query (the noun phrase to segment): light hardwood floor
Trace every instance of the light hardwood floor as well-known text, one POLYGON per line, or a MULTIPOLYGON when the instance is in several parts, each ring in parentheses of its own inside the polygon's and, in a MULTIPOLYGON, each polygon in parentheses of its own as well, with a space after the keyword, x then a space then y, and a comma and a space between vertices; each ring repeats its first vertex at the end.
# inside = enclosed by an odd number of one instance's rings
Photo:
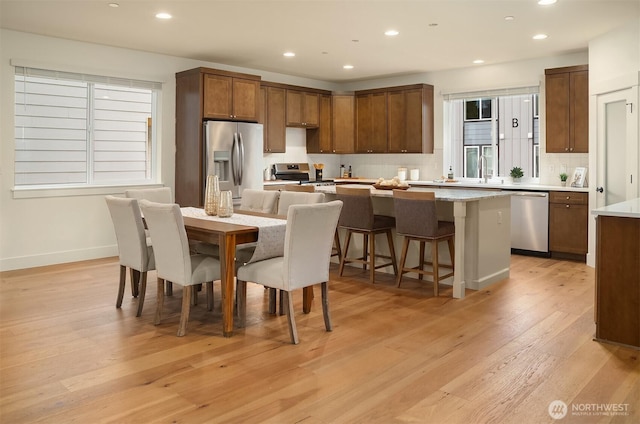
POLYGON ((290 345, 286 317, 268 315, 266 292, 261 286, 249 285, 247 326, 230 339, 221 336, 219 283, 214 312, 207 311, 203 292, 199 305, 193 308, 186 337, 175 337, 179 317, 181 289, 165 301, 166 317, 159 327, 152 324, 155 307, 155 275, 152 271, 143 317, 135 318, 137 300, 131 298, 128 284, 122 309, 115 309, 118 269, 115 258, 2 273, 0 289, 0 423, 218 423, 521 423, 636 423, 640 421, 640 351, 593 342, 594 270, 580 263, 512 255, 512 277, 478 292, 468 291, 465 300, 451 299, 451 289, 441 285, 441 297, 433 298, 431 283, 423 286, 409 279, 397 290, 390 277, 380 273, 375 286, 369 285, 367 275, 351 268, 339 279, 334 269, 329 291, 334 332, 325 333, 318 289, 311 314, 301 314, 301 293, 295 293, 296 317, 301 343, 290 345), (569 407, 567 416, 559 422, 547 413, 550 402, 561 399, 569 407), (627 415, 585 415, 585 409, 614 405, 627 415), (581 407, 580 416, 571 410, 581 407))

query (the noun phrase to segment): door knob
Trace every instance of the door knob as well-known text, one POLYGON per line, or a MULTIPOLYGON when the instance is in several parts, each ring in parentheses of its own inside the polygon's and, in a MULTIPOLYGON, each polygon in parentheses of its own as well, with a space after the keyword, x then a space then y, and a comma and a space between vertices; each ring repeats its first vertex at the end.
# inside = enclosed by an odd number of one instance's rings
POLYGON ((603 193, 604 189, 603 187, 597 187, 596 190, 597 192, 602 193, 603 193))

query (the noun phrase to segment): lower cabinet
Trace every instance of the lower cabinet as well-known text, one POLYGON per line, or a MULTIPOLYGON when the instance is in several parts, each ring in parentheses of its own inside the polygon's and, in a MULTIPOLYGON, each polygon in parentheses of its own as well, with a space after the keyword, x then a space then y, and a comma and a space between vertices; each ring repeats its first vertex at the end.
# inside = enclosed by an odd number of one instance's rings
POLYGON ((551 191, 550 193, 549 206, 549 248, 552 254, 565 254, 574 255, 575 259, 585 260, 588 249, 588 193, 576 192, 551 191))
POLYGON ((595 301, 596 339, 600 341, 624 345, 640 349, 640 218, 636 218, 598 215, 596 219, 596 297, 595 301))

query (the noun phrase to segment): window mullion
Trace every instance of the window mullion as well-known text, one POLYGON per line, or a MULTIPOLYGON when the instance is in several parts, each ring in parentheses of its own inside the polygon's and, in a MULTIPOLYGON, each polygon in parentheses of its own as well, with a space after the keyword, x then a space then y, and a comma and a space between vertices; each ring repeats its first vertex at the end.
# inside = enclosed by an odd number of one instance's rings
POLYGON ((87 141, 86 156, 87 184, 93 184, 94 166, 94 115, 94 83, 87 83, 87 141))

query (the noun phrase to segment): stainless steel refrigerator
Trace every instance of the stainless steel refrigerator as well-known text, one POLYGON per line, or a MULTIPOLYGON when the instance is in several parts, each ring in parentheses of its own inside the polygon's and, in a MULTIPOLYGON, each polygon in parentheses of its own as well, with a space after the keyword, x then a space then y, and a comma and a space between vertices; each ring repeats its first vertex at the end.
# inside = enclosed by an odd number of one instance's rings
POLYGON ((205 168, 206 172, 205 181, 207 175, 218 175, 221 190, 232 190, 235 205, 239 205, 243 190, 248 188, 255 189, 263 189, 263 124, 220 121, 205 121, 204 127, 205 168))

